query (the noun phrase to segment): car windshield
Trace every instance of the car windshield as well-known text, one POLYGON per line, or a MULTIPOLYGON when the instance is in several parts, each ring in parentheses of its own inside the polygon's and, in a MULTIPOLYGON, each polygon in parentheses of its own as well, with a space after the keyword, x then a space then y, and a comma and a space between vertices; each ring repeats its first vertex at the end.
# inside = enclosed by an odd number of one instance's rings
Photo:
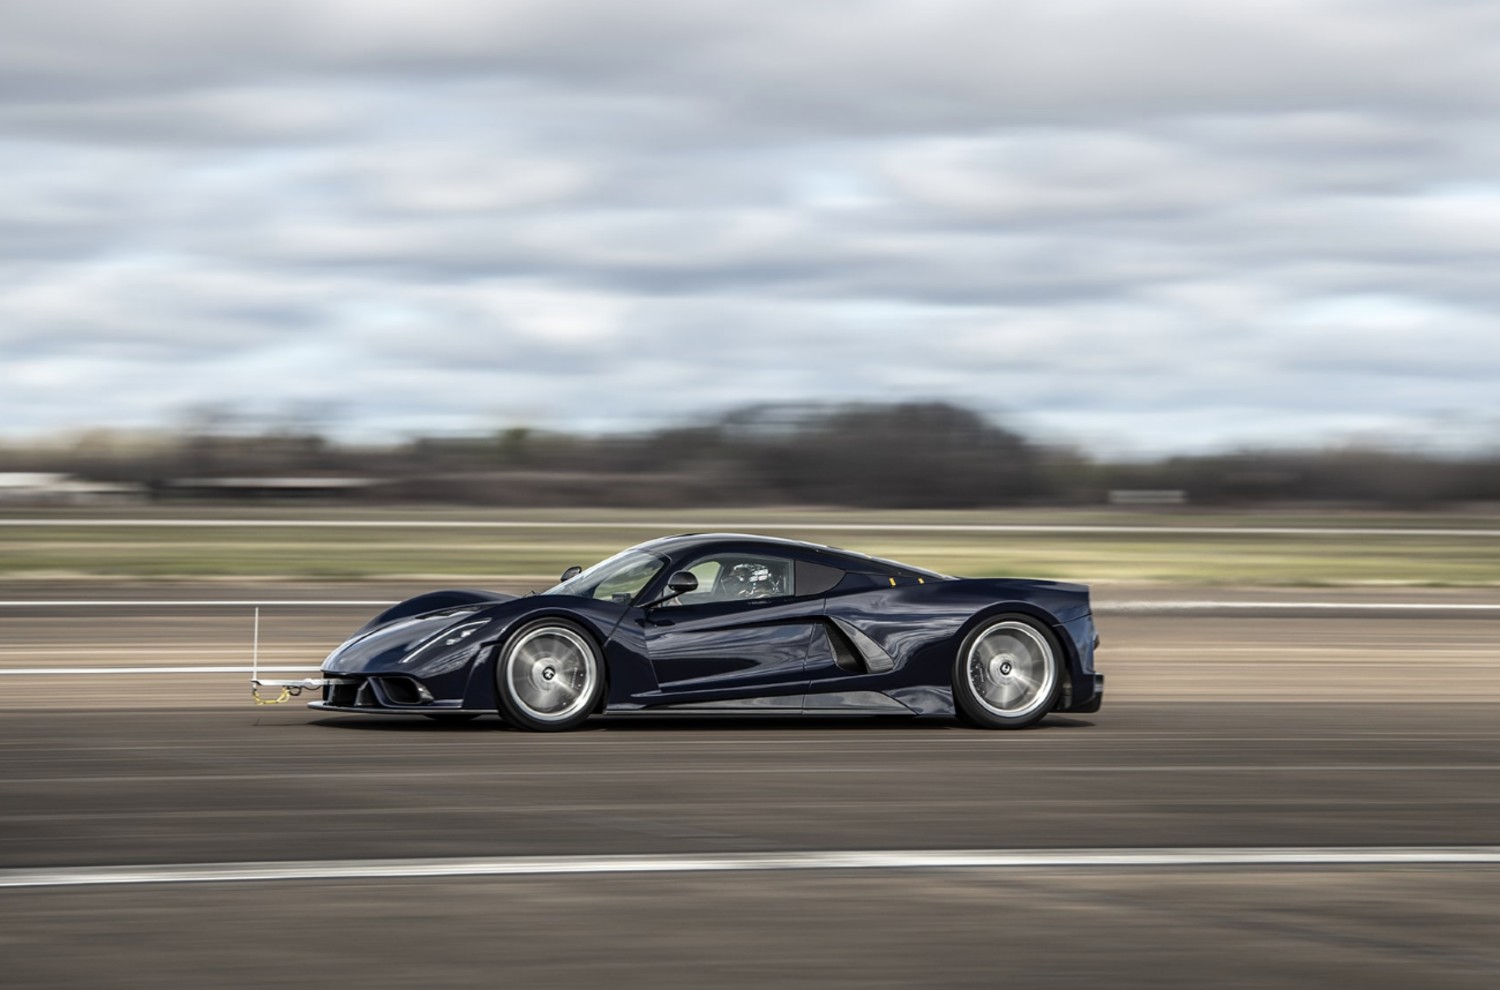
POLYGON ((594 565, 574 577, 546 591, 547 595, 561 595, 628 602, 633 599, 662 568, 666 562, 665 558, 650 552, 632 549, 624 551, 594 565))

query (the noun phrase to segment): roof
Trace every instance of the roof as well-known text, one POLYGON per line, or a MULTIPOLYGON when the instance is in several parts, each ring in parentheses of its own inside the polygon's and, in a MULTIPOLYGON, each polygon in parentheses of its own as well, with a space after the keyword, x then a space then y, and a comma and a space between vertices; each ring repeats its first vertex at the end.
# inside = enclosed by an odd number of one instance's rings
POLYGON ((937 572, 903 563, 831 546, 804 541, 754 534, 718 532, 680 534, 660 538, 640 544, 639 548, 669 552, 720 543, 748 543, 810 551, 822 557, 836 559, 845 570, 886 572, 890 570, 937 578, 948 577, 937 572))

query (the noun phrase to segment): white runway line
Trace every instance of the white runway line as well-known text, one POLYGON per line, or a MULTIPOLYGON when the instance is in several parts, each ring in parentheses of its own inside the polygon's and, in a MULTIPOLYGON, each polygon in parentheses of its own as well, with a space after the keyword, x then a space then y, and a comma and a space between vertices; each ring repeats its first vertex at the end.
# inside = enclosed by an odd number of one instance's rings
POLYGON ((20 519, 0 519, 2 527, 179 528, 313 528, 336 529, 553 529, 636 530, 662 533, 776 531, 1061 534, 1262 536, 1266 535, 1367 537, 1378 536, 1468 538, 1500 538, 1500 528, 1478 528, 1235 526, 1163 526, 1088 524, 840 523, 819 521, 707 522, 672 520, 640 521, 394 520, 225 519, 20 519))
POLYGON ((1147 601, 1109 601, 1095 602, 1092 609, 1096 613, 1163 613, 1225 610, 1230 611, 1265 611, 1269 610, 1391 612, 1409 611, 1500 612, 1500 603, 1388 602, 1280 601, 1185 600, 1147 601))
POLYGON ((1419 846, 1413 847, 1179 848, 1133 849, 839 851, 693 855, 546 856, 233 863, 18 869, 0 870, 0 888, 61 887, 249 881, 286 881, 452 877, 735 872, 774 872, 826 870, 980 869, 987 868, 1058 869, 1306 867, 1500 866, 1500 846, 1419 846))
MULTIPOLYGON (((41 667, 0 669, 0 676, 15 675, 38 676, 69 675, 116 675, 120 674, 137 675, 160 674, 252 674, 252 666, 197 666, 177 665, 170 666, 112 667, 41 667)), ((274 666, 262 665, 258 668, 261 673, 316 673, 322 670, 318 666, 274 666)))
POLYGON ((189 600, 127 599, 12 599, 0 601, 0 608, 82 608, 89 607, 122 608, 134 607, 141 608, 157 607, 164 608, 193 607, 229 608, 278 607, 355 607, 386 608, 398 603, 391 600, 327 599, 320 600, 304 599, 211 599, 189 600))
MULTIPOLYGON (((140 646, 124 647, 111 644, 107 649, 110 657, 142 656, 148 658, 177 657, 206 661, 214 657, 222 657, 228 660, 238 659, 245 651, 241 648, 214 646, 140 646)), ((0 661, 60 657, 97 657, 101 651, 100 645, 69 647, 34 646, 30 647, 0 647, 0 661)), ((318 646, 261 648, 261 655, 270 658, 281 657, 284 662, 288 659, 304 659, 311 653, 326 653, 326 646, 320 651, 318 646)), ((1259 651, 1259 647, 1244 646, 1235 648, 1246 651, 1259 651)))

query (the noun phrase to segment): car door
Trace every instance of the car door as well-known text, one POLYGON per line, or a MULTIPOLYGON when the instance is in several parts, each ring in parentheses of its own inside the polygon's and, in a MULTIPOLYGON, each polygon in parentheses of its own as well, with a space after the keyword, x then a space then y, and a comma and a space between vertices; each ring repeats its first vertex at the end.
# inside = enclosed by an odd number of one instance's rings
POLYGON ((716 553, 695 560, 684 567, 698 577, 700 589, 647 612, 644 621, 646 647, 661 693, 677 702, 756 701, 754 707, 799 709, 805 683, 804 662, 822 611, 822 598, 796 596, 794 561, 764 554, 716 553))

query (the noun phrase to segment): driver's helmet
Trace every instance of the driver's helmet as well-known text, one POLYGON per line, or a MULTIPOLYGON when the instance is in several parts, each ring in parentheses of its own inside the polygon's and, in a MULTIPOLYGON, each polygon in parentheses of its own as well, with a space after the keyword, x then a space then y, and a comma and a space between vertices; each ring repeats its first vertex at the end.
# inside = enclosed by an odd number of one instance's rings
POLYGON ((727 597, 746 598, 769 597, 779 593, 779 585, 767 564, 754 562, 743 562, 731 566, 722 578, 722 590, 727 597))

